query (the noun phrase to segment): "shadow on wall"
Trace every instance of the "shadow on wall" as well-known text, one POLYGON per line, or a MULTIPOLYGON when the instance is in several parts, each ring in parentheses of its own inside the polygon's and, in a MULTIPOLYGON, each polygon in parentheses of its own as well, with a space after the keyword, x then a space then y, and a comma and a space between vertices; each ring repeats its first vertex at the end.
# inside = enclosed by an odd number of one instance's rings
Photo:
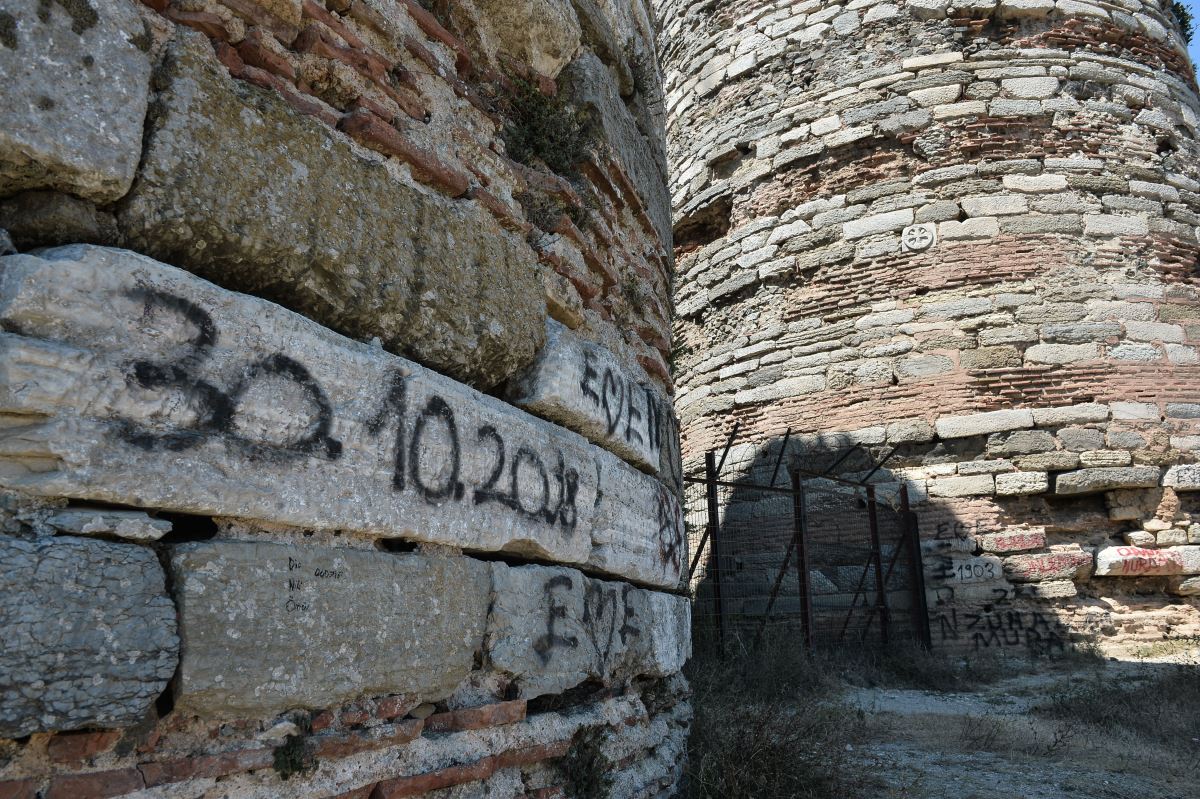
MULTIPOLYGON (((714 490, 718 527, 717 544, 703 540, 709 517, 709 491, 704 482, 689 482, 685 488, 687 530, 695 567, 691 576, 695 647, 716 646, 723 635, 726 646, 749 648, 769 639, 792 638, 801 646, 877 648, 927 638, 934 649, 962 655, 984 652, 1035 657, 1066 655, 1073 641, 1099 632, 1104 623, 1072 624, 1037 592, 1039 584, 1012 581, 1000 556, 982 551, 979 538, 1004 529, 1029 511, 1008 514, 992 503, 928 499, 923 484, 906 473, 932 456, 908 444, 892 449, 858 445, 845 435, 807 435, 731 445, 714 490), (799 568, 797 533, 802 530, 805 569, 799 568), (803 498, 790 489, 798 476, 803 498), (908 525, 916 527, 917 544, 908 525)), ((1042 547, 1045 537, 1038 533, 1029 548, 1042 547)), ((703 468, 689 472, 693 479, 704 476, 703 468)))

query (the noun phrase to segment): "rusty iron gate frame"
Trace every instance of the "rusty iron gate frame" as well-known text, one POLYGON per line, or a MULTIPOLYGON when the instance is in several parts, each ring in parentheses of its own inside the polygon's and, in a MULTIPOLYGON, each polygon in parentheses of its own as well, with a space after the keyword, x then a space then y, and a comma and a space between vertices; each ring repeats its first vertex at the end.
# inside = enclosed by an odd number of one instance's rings
POLYGON ((720 653, 725 652, 725 630, 722 594, 720 514, 717 488, 745 489, 791 495, 792 535, 769 596, 767 606, 754 638, 754 646, 758 645, 771 618, 771 613, 795 553, 795 565, 804 649, 811 650, 815 645, 812 589, 809 576, 807 506, 805 481, 815 479, 826 480, 864 491, 868 515, 871 554, 860 578, 837 639, 843 641, 861 598, 868 617, 861 636, 864 640, 876 615, 880 616, 880 643, 886 647, 891 643, 891 613, 887 603, 887 585, 903 550, 908 550, 909 582, 913 596, 912 613, 918 644, 927 651, 932 647, 917 517, 910 509, 907 485, 900 483, 899 494, 902 531, 901 546, 895 547, 885 572, 880 538, 875 485, 868 482, 897 451, 893 448, 860 480, 854 481, 833 475, 833 471, 857 451, 867 452, 858 444, 851 445, 823 473, 791 467, 791 486, 776 486, 777 477, 792 432, 789 427, 783 438, 769 485, 721 480, 720 475, 741 423, 735 423, 718 460, 716 450, 706 451, 704 477, 684 475, 684 482, 704 485, 707 509, 707 523, 688 569, 689 584, 694 576, 706 544, 711 541, 710 573, 713 583, 713 595, 720 653), (867 604, 866 580, 873 564, 876 603, 867 604))

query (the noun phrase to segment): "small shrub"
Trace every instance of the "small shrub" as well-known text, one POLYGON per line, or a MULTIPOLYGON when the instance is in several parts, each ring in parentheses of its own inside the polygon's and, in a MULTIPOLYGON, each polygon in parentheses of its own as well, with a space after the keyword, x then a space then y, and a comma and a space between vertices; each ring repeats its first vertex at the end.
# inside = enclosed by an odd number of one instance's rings
POLYGON ((1187 5, 1177 0, 1171 4, 1170 9, 1178 24, 1185 41, 1190 44, 1192 38, 1194 34, 1194 21, 1191 11, 1187 5))
POLYGON ((587 158, 589 149, 599 140, 599 129, 591 115, 571 104, 562 92, 552 98, 542 94, 534 84, 515 75, 512 79, 516 91, 504 102, 507 121, 501 132, 508 152, 512 158, 527 165, 534 165, 539 160, 556 173, 568 176, 578 175, 577 165, 587 158))
POLYGON ((602 752, 603 733, 598 730, 588 730, 577 736, 568 755, 562 760, 561 767, 564 777, 564 787, 566 795, 575 799, 603 799, 608 796, 612 785, 612 765, 602 752))

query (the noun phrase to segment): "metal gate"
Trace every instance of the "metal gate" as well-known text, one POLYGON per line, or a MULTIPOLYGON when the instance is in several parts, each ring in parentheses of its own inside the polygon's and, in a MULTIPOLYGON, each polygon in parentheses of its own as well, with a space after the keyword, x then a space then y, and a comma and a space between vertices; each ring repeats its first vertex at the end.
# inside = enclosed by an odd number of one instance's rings
POLYGON ((784 636, 808 648, 831 646, 885 647, 903 639, 930 648, 930 635, 916 516, 910 510, 904 484, 871 482, 887 459, 883 458, 864 476, 848 480, 834 472, 855 450, 845 452, 825 471, 815 473, 794 462, 782 469, 788 433, 768 480, 722 479, 732 435, 723 452, 707 452, 704 474, 685 476, 686 521, 690 539, 689 585, 695 590, 694 629, 697 647, 755 646, 765 638, 784 636))

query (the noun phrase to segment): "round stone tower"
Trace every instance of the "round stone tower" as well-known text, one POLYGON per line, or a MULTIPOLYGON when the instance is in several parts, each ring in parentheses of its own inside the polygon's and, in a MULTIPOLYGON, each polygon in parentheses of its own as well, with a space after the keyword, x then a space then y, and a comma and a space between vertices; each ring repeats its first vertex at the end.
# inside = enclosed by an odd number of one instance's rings
POLYGON ((816 462, 857 442, 878 456, 898 448, 876 480, 909 485, 924 542, 934 644, 969 647, 1033 647, 1093 634, 1110 643, 1196 633, 1200 624, 1200 448, 1200 306, 1197 244, 1200 204, 1197 84, 1186 54, 1184 12, 1161 0, 775 0, 662 0, 658 4, 666 83, 677 267, 676 374, 685 466, 694 472, 706 450, 719 447, 736 422, 750 462, 791 428, 789 463, 816 462))

